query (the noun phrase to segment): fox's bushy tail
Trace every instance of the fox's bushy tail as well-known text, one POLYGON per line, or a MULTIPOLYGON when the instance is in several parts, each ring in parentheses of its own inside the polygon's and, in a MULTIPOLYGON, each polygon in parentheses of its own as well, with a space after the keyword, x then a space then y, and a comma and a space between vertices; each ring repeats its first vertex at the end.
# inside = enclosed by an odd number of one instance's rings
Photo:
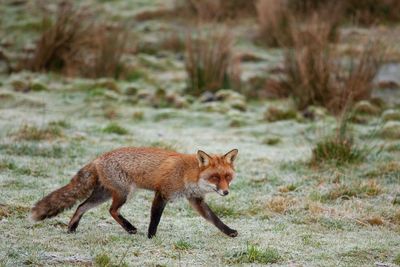
POLYGON ((98 180, 97 172, 95 168, 92 164, 88 164, 80 170, 78 172, 71 180, 70 183, 54 191, 36 203, 31 210, 31 220, 38 221, 53 217, 65 210, 70 208, 79 200, 85 198, 89 196, 98 180))

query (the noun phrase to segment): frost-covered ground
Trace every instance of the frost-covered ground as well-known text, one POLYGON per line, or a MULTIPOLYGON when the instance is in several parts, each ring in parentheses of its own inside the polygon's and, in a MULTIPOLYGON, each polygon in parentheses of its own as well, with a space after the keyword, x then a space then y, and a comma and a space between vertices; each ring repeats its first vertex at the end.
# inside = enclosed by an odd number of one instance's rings
MULTIPOLYGON (((384 116, 385 110, 391 109, 392 115, 400 112, 399 89, 376 90, 375 94, 387 102, 380 110, 362 114, 350 126, 356 146, 366 147, 368 152, 362 162, 337 166, 330 162, 315 167, 310 164, 313 149, 318 140, 335 133, 336 119, 318 108, 315 120, 304 119, 300 113, 291 119, 272 122, 265 119, 265 111, 270 107, 292 110, 290 100, 248 101, 231 91, 219 92, 227 97, 226 101, 206 103, 183 94, 185 79, 182 55, 164 51, 153 54, 139 51, 135 56, 126 58, 137 71, 131 80, 66 78, 59 74, 44 74, 24 72, 0 76, 0 266, 96 265, 101 266, 208 266, 264 264, 299 266, 392 266, 400 262, 400 139, 384 137, 382 127, 389 122, 398 125, 399 115, 384 116), (184 199, 168 204, 161 221, 156 238, 149 240, 146 236, 153 192, 137 191, 121 211, 138 229, 137 235, 129 235, 109 216, 107 203, 85 214, 75 234, 67 234, 67 224, 75 209, 67 211, 55 218, 34 224, 27 219, 29 210, 36 201, 67 182, 83 165, 102 153, 123 146, 155 146, 193 154, 199 149, 212 153, 223 153, 238 147, 237 176, 227 197, 210 194, 206 200, 225 223, 240 232, 237 238, 228 238, 195 213, 184 199)), ((4 43, 11 43, 9 54, 34 41, 41 21, 32 2, 20 6, 17 1, 7 1, 7 5, 0 5, 1 33, 6 37, 4 43)), ((264 74, 281 64, 281 51, 262 49, 245 40, 239 40, 235 46, 236 51, 252 53, 258 60, 242 64, 242 80, 264 74)), ((142 10, 167 5, 162 1, 88 1, 84 3, 100 6, 114 19, 129 18, 142 10)), ((131 24, 140 43, 153 43, 165 29, 176 25, 154 20, 131 24)), ((381 81, 391 80, 398 81, 398 64, 393 63, 386 72, 380 74, 381 81)), ((356 39, 368 35, 369 30, 349 29, 356 39)), ((395 33, 378 29, 376 35, 382 32, 399 43, 395 33)))
POLYGON ((46 92, 14 93, 9 84, 15 77, 6 80, 1 88, 0 145, 1 228, 0 257, 2 265, 11 266, 27 264, 40 265, 62 264, 90 264, 96 257, 108 255, 114 264, 123 263, 130 265, 222 265, 234 262, 236 253, 245 250, 249 243, 262 249, 274 248, 280 256, 279 265, 348 266, 373 265, 378 262, 391 263, 398 254, 400 245, 399 226, 399 207, 393 202, 400 189, 399 142, 381 140, 378 133, 369 135, 379 127, 379 117, 370 117, 370 124, 354 126, 358 142, 371 144, 376 148, 385 143, 384 149, 379 153, 373 150, 363 163, 338 168, 328 165, 322 168, 312 168, 308 166, 313 143, 334 128, 335 120, 328 116, 318 122, 289 120, 270 123, 265 121, 262 115, 267 105, 274 106, 283 102, 249 103, 248 111, 210 112, 202 111, 195 105, 182 109, 156 109, 130 103, 127 96, 116 94, 117 99, 107 98, 107 89, 93 96, 92 90, 76 90, 71 84, 82 82, 73 80, 63 81, 59 76, 46 92), (224 198, 210 194, 208 200, 226 223, 239 231, 239 236, 234 239, 225 236, 193 212, 185 200, 169 204, 162 219, 157 237, 151 241, 145 237, 153 193, 142 191, 135 194, 122 211, 138 228, 138 234, 130 236, 109 216, 107 203, 89 212, 83 218, 76 234, 66 234, 66 226, 73 210, 64 213, 54 219, 34 224, 27 220, 28 209, 40 198, 54 189, 66 183, 81 166, 103 152, 122 146, 159 146, 189 153, 202 149, 211 153, 222 153, 237 147, 240 152, 237 164, 238 175, 232 187, 231 194, 224 198), (354 196, 343 196, 336 199, 326 199, 325 195, 342 184, 355 188, 357 183, 367 184, 374 180, 379 190, 376 195, 363 191, 354 196), (35 141, 31 134, 23 130, 28 125, 49 133, 35 141), (111 121, 128 131, 122 135, 104 131, 111 121), (233 117, 242 119, 244 123, 236 127, 230 126, 233 117), (272 137, 279 140, 278 144, 268 145, 265 140, 272 137), (113 107, 113 119, 107 115, 113 107))

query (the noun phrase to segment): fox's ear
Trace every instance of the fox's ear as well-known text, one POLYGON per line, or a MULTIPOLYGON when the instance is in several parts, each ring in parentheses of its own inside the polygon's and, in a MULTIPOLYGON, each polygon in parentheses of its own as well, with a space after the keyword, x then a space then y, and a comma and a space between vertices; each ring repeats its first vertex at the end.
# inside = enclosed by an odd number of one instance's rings
POLYGON ((197 157, 199 164, 200 167, 206 167, 210 162, 211 156, 204 152, 205 151, 199 150, 197 152, 197 157))
POLYGON ((238 149, 234 149, 230 151, 223 156, 223 157, 227 163, 232 164, 236 158, 236 157, 238 153, 238 149))

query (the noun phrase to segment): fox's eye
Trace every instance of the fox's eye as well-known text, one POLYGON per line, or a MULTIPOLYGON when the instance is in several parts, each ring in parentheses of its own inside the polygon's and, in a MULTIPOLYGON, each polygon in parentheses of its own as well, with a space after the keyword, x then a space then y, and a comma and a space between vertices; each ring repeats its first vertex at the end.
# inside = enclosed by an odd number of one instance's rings
POLYGON ((212 182, 213 182, 217 183, 219 180, 219 178, 215 176, 212 176, 208 179, 212 182))

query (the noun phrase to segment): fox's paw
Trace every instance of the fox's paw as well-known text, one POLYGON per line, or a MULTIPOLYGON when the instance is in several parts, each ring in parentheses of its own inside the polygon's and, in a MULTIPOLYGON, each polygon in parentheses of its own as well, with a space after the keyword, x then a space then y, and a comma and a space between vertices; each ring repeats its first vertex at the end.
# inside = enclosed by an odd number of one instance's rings
POLYGON ((231 237, 235 237, 239 234, 238 233, 236 230, 232 229, 230 229, 226 234, 231 237))
POLYGON ((128 230, 127 229, 128 234, 136 234, 137 233, 137 229, 136 228, 132 228, 128 230))

